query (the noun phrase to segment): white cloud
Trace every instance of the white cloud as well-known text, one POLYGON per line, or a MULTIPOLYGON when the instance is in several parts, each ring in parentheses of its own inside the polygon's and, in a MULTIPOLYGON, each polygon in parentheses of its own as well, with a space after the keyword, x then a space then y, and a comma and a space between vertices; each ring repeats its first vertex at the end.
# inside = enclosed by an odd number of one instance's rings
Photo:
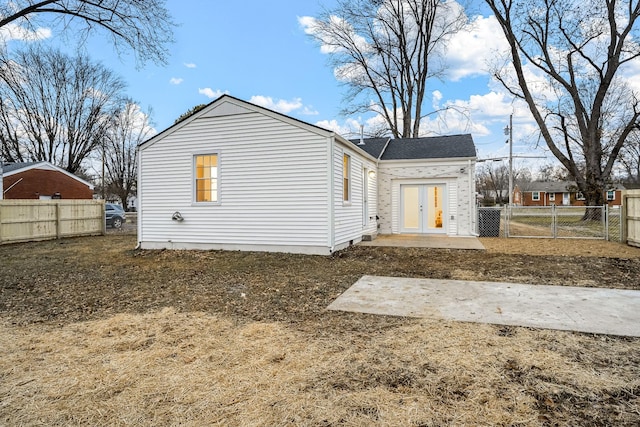
POLYGON ((223 95, 228 93, 228 91, 215 90, 215 91, 210 88, 198 88, 198 93, 206 96, 211 99, 218 98, 223 95))
POLYGON ((288 114, 295 111, 303 115, 318 115, 319 113, 311 106, 305 106, 303 103, 301 98, 294 98, 290 100, 276 99, 266 96, 256 95, 251 97, 250 102, 255 104, 284 114, 288 114))
POLYGON ((178 85, 182 83, 184 81, 183 78, 180 78, 172 77, 169 82, 174 85, 178 85))
POLYGON ((188 68, 192 69, 197 67, 198 66, 194 63, 183 63, 183 65, 187 68, 188 68))
POLYGON ((435 90, 432 94, 432 106, 434 110, 435 110, 439 109, 440 101, 441 101, 443 97, 442 93, 438 90, 435 90))
POLYGON ((488 74, 488 69, 493 60, 507 50, 509 46, 494 15, 487 17, 479 16, 472 20, 464 29, 453 35, 451 39, 447 44, 446 60, 449 67, 448 75, 454 82, 464 77, 488 74))
POLYGON ((305 106, 302 111, 301 114, 306 115, 319 115, 319 112, 312 107, 314 106, 305 106))
POLYGON ((360 133, 360 121, 352 118, 347 118, 343 123, 339 123, 336 119, 330 120, 322 120, 315 123, 315 125, 320 127, 334 132, 346 138, 354 137, 360 133))
MULTIPOLYGON (((321 38, 323 42, 320 47, 321 53, 326 54, 334 53, 338 51, 338 47, 342 42, 336 38, 332 31, 328 31, 323 32, 323 22, 313 17, 308 16, 298 17, 298 22, 306 34, 321 38)), ((369 45, 365 38, 355 33, 352 25, 342 18, 332 15, 330 15, 331 27, 340 28, 345 33, 349 34, 351 41, 363 51, 367 49, 369 45)))
POLYGON ((344 122, 340 123, 336 120, 322 120, 315 123, 315 125, 325 129, 333 131, 345 138, 352 139, 359 138, 361 134, 361 126, 364 126, 363 130, 365 138, 375 134, 379 130, 386 127, 386 123, 384 119, 381 115, 375 115, 364 120, 360 117, 356 119, 354 118, 347 118, 344 122))
POLYGON ((0 40, 5 43, 12 40, 27 41, 37 41, 51 38, 52 32, 50 28, 43 27, 32 30, 13 24, 8 24, 1 28, 0 29, 0 40))

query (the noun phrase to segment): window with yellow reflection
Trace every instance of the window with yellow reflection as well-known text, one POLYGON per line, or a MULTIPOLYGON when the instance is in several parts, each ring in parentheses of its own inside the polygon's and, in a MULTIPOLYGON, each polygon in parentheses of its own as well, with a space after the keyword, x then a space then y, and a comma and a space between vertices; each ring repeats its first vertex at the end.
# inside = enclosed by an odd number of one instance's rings
POLYGON ((351 176, 351 160, 349 155, 345 154, 343 156, 343 202, 350 202, 351 198, 350 178, 351 176))
POLYGON ((195 155, 195 202, 218 202, 218 154, 208 154, 206 155, 195 155))

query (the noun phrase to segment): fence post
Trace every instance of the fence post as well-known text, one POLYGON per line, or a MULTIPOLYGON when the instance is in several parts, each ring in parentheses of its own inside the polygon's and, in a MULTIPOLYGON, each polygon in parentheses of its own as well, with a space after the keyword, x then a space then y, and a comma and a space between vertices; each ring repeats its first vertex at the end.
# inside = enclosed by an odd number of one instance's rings
POLYGON ((627 211, 628 195, 624 194, 623 197, 620 215, 620 242, 623 244, 627 244, 627 211))
POLYGON ((608 206, 607 204, 603 204, 602 209, 604 232, 604 237, 606 241, 609 241, 609 215, 608 206))
POLYGON ((504 233, 506 238, 510 237, 510 232, 509 227, 511 215, 510 208, 512 208, 508 205, 506 205, 504 211, 505 212, 504 219, 504 233))
POLYGON ((551 226, 552 238, 557 238, 557 216, 556 205, 552 203, 551 208, 551 226))
POLYGON ((104 200, 102 200, 101 207, 101 214, 102 225, 101 227, 103 237, 105 234, 106 236, 106 205, 104 200))
POLYGON ((55 201, 55 205, 56 225, 56 238, 60 240, 62 232, 61 229, 62 225, 61 224, 61 210, 59 201, 55 201))
MULTIPOLYGON (((0 245, 3 241, 3 236, 2 232, 3 226, 2 217, 3 207, 2 200, 0 200, 0 245)), ((1 188, 0 191, 2 191, 1 188)))

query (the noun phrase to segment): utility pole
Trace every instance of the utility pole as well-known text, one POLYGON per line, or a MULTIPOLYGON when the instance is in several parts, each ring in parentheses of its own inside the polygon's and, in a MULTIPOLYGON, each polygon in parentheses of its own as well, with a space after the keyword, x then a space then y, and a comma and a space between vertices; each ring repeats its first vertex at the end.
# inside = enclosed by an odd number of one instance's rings
POLYGON ((513 203, 513 113, 510 116, 509 126, 505 127, 504 131, 506 135, 510 136, 507 142, 509 145, 509 191, 508 206, 512 207, 513 203))
POLYGON ((3 200, 4 189, 3 182, 3 158, 0 154, 0 200, 3 200))
POLYGON ((106 196, 105 187, 105 155, 106 157, 105 150, 105 142, 103 138, 102 143, 102 163, 101 167, 102 167, 101 173, 102 195, 102 200, 105 200, 105 194, 106 196))

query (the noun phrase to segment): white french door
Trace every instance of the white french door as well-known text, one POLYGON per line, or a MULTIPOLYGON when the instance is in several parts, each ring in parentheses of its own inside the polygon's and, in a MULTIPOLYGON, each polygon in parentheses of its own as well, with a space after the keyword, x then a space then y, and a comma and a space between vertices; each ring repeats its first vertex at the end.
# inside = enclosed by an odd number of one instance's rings
POLYGON ((402 233, 446 233, 446 216, 444 210, 446 203, 446 186, 443 184, 421 184, 417 185, 413 184, 399 186, 401 190, 400 216, 402 233))

